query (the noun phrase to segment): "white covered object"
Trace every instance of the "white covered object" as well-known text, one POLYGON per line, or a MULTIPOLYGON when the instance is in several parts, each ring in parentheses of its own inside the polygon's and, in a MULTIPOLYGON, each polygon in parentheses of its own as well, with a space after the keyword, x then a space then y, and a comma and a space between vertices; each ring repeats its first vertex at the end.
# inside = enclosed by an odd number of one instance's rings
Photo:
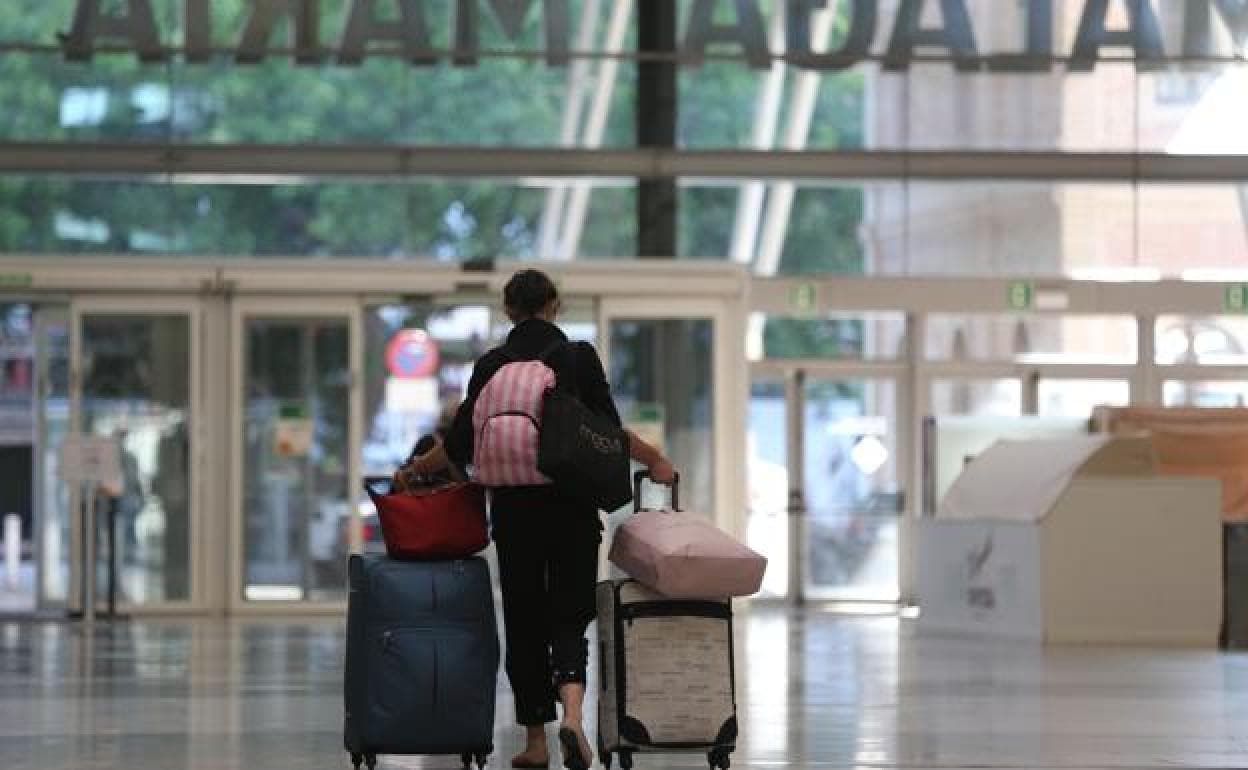
POLYGON ((1093 455, 1109 443, 1106 436, 1081 436, 1073 438, 999 442, 973 460, 955 481, 941 504, 938 514, 941 519, 1004 519, 1016 521, 1037 521, 1047 514, 1074 477, 1093 455))
POLYGON ((1151 444, 1143 439, 1100 440, 1001 442, 979 456, 953 486, 939 516, 918 522, 918 566, 921 631, 1005 637, 1057 643, 1151 644, 1217 646, 1222 611, 1221 490, 1216 480, 1157 475, 1151 444))

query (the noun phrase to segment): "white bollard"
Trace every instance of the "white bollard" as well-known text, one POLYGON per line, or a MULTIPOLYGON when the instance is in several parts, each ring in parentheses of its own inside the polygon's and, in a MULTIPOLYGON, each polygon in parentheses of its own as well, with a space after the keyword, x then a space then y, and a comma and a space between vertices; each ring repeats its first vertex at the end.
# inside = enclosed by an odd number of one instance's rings
POLYGON ((4 518, 4 568, 7 586, 16 591, 19 586, 19 576, 21 549, 21 518, 18 514, 10 513, 4 518))

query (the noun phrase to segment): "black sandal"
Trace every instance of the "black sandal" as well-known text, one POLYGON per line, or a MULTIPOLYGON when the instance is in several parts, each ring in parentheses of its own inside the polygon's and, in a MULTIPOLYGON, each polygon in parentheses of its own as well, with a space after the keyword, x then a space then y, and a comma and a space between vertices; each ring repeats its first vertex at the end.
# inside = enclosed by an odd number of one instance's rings
POLYGON ((570 770, 589 770, 591 760, 582 754, 580 741, 576 732, 570 728, 560 728, 558 735, 564 758, 564 767, 570 770))

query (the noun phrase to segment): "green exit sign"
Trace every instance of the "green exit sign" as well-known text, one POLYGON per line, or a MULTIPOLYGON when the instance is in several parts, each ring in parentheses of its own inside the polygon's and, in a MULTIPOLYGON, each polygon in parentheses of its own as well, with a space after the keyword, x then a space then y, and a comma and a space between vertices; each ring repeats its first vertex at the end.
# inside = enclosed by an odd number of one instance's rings
POLYGON ((1034 298, 1034 286, 1029 282, 1014 282, 1009 285, 1007 293, 1007 305, 1009 309, 1017 311, 1023 311, 1032 309, 1034 298))
POLYGON ((31 287, 33 283, 33 276, 28 273, 0 273, 0 288, 7 289, 23 289, 31 287))
POLYGON ((1226 287, 1224 306, 1226 312, 1231 313, 1248 313, 1248 284, 1234 284, 1226 287))
POLYGON ((792 310, 799 315, 809 315, 814 313, 819 303, 819 296, 817 286, 812 283, 801 283, 791 290, 789 299, 792 310))

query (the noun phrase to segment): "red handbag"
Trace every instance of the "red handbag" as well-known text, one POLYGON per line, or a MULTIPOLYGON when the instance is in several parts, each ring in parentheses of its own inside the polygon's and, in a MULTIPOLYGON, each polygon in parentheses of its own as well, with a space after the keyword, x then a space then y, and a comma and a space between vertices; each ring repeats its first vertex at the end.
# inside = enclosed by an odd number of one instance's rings
POLYGON ((384 483, 389 487, 390 479, 368 479, 364 485, 377 510, 380 525, 387 552, 390 558, 412 560, 439 560, 465 558, 474 555, 488 546, 489 538, 486 520, 484 489, 476 484, 456 483, 412 489, 406 492, 380 494, 374 487, 384 483))

